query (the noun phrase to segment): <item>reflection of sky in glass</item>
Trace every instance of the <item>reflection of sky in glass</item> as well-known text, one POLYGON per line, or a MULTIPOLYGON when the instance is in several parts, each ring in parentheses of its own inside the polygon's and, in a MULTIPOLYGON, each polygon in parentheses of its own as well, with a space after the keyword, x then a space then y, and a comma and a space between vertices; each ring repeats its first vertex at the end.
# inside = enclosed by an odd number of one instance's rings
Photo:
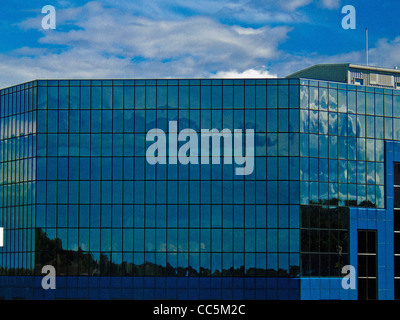
MULTIPOLYGON (((47 102, 39 97, 37 148, 38 190, 36 226, 45 228, 49 239, 59 238, 65 250, 92 250, 98 262, 100 249, 115 263, 128 262, 139 264, 149 262, 176 267, 192 266, 199 272, 201 267, 216 271, 244 265, 246 269, 255 267, 288 269, 292 262, 289 251, 298 252, 296 237, 290 233, 291 211, 288 205, 291 194, 303 204, 338 199, 341 206, 353 199, 358 204, 368 200, 380 207, 384 204, 384 187, 383 140, 375 140, 374 136, 390 138, 390 129, 394 125, 397 138, 396 122, 383 117, 391 114, 389 104, 382 98, 382 117, 366 115, 371 97, 367 96, 366 105, 353 105, 349 109, 364 113, 360 115, 337 113, 348 105, 341 100, 346 95, 340 90, 302 87, 300 93, 301 107, 305 107, 304 100, 310 98, 310 105, 300 111, 287 109, 289 101, 278 96, 289 89, 276 86, 261 87, 247 86, 220 86, 216 88, 207 85, 194 87, 161 86, 120 88, 116 86, 72 88, 69 92, 65 88, 49 87, 47 102), (241 180, 234 176, 233 165, 176 166, 168 168, 149 166, 144 159, 146 149, 145 132, 157 126, 167 133, 170 120, 178 120, 179 129, 191 128, 198 132, 203 128, 230 129, 255 128, 256 167, 254 176, 241 180), (268 101, 268 108, 245 110, 220 108, 255 107, 268 101), (254 92, 261 92, 261 98, 254 98, 254 92), (291 180, 301 179, 300 187, 291 180), (187 106, 201 109, 180 110, 187 106), (300 155, 301 160, 286 157, 300 155), (221 99, 227 91, 230 97, 221 99), (78 110, 80 104, 88 110, 78 110), (267 257, 257 257, 267 251, 267 257), (121 109, 134 106, 140 109, 121 109), (63 100, 69 95, 68 105, 63 100)), ((33 156, 35 118, 31 110, 1 119, 2 172, 3 196, 15 199, 28 196, 32 189, 33 171, 26 168, 36 166, 33 156), (23 193, 19 193, 8 184, 24 182, 23 193), (14 148, 24 152, 12 154, 14 148)), ((356 103, 361 95, 349 94, 349 104, 356 103)))

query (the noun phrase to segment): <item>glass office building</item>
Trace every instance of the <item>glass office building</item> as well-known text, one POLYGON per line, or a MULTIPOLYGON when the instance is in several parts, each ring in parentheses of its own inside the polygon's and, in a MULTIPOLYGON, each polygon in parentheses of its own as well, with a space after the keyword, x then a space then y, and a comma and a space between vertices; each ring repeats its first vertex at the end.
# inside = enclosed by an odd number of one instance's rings
POLYGON ((4 89, 0 93, 0 225, 4 230, 4 243, 0 250, 0 298, 53 299, 307 299, 393 299, 400 295, 399 282, 400 227, 395 208, 400 207, 397 187, 400 183, 400 102, 400 91, 378 83, 365 85, 301 75, 282 79, 57 80, 38 80, 4 89), (42 267, 52 265, 56 271, 56 290, 42 289, 42 267), (342 267, 352 265, 356 271, 356 290, 342 287, 342 267), (203 136, 194 142, 192 137, 213 129, 220 144, 203 148, 203 136), (152 146, 157 146, 158 164, 148 160, 148 154, 152 146), (153 139, 148 133, 155 129, 166 134, 153 139), (242 174, 237 170, 248 165, 252 170, 242 174))

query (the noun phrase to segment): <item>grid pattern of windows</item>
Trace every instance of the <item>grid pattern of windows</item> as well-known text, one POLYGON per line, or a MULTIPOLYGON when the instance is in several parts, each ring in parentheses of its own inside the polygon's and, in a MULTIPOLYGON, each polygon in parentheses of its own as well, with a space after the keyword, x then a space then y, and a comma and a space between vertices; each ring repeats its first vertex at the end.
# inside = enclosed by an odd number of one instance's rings
POLYGON ((349 208, 343 207, 307 206, 301 205, 301 248, 302 252, 301 257, 301 276, 306 277, 308 276, 313 277, 340 277, 342 268, 349 263, 349 234, 348 230, 349 208))
MULTIPOLYGON (((24 274, 28 270, 40 275, 42 265, 55 264, 59 274, 77 275, 204 276, 268 276, 273 277, 336 276, 342 265, 348 264, 348 206, 384 208, 384 139, 400 140, 400 94, 394 90, 295 79, 261 80, 214 80, 149 80, 37 81, 1 91, 1 220, 6 233, 5 248, 0 253, 2 272, 24 274), (178 131, 189 128, 199 133, 203 129, 255 130, 254 169, 248 176, 235 175, 236 164, 149 164, 146 160, 146 150, 152 142, 146 141, 146 132, 157 127, 168 134, 170 121, 177 121, 178 131)), ((180 141, 177 149, 186 142, 180 141)), ((220 153, 225 153, 222 143, 220 153)))
POLYGON ((377 232, 374 230, 359 230, 358 233, 358 300, 377 300, 377 232))
POLYGON ((36 148, 36 83, 32 82, 7 89, 1 91, 0 96, 0 226, 4 228, 4 245, 1 249, 0 260, 0 275, 31 274, 33 270, 34 260, 34 235, 33 231, 35 211, 35 186, 36 160, 35 156, 36 148))
POLYGON ((301 204, 314 204, 384 208, 384 139, 400 140, 400 91, 393 90, 341 84, 302 80, 301 93, 300 130, 300 140, 301 204))
POLYGON ((348 207, 362 207, 385 208, 384 185, 385 181, 384 168, 384 140, 400 140, 400 91, 311 80, 301 80, 300 87, 300 193, 301 215, 301 276, 326 276, 339 275, 340 267, 348 261, 348 207), (337 219, 338 211, 341 218, 337 219))
POLYGON ((40 274, 40 267, 45 264, 57 264, 58 274, 79 275, 251 276, 294 277, 299 276, 299 107, 299 80, 151 80, 117 81, 38 81, 37 130, 37 154, 35 248, 36 273, 40 274), (149 165, 146 160, 146 132, 157 127, 168 133, 168 121, 177 121, 179 130, 190 128, 198 132, 203 129, 255 129, 254 172, 247 176, 235 176, 235 164, 149 165))

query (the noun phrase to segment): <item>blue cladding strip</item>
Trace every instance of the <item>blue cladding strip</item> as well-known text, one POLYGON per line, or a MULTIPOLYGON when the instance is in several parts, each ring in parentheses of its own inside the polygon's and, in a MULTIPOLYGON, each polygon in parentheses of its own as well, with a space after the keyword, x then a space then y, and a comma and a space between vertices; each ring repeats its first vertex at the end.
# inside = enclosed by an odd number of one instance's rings
POLYGON ((187 300, 210 299, 235 300, 264 300, 269 299, 298 300, 300 291, 300 278, 253 278, 235 277, 231 278, 217 277, 117 277, 57 276, 56 281, 56 290, 44 290, 41 286, 42 276, 1 276, 0 281, 0 296, 5 299, 22 298, 34 300, 39 299, 49 300, 58 299, 122 299, 148 300, 157 299, 178 299, 187 300))

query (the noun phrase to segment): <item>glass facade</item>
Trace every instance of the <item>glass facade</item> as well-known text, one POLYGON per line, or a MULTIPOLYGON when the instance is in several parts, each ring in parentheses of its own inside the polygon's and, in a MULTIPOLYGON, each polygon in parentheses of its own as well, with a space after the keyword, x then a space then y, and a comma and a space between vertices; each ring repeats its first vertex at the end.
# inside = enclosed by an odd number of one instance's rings
POLYGON ((300 177, 301 231, 301 256, 303 276, 340 276, 343 265, 349 264, 349 231, 349 218, 348 207, 385 208, 385 176, 384 163, 385 157, 384 140, 399 140, 400 120, 400 92, 393 90, 310 80, 301 80, 300 96, 300 177))
MULTIPOLYGON (((235 298, 229 290, 237 279, 254 279, 254 292, 237 297, 299 299, 301 288, 291 282, 311 277, 341 278, 341 267, 350 263, 349 207, 385 209, 385 140, 400 140, 400 91, 301 79, 221 80, 176 80, 62 80, 34 81, 0 91, 0 202, 0 227, 4 227, 4 247, 0 249, 0 277, 42 277, 41 269, 45 265, 55 266, 58 276, 86 278, 121 277, 125 279, 205 279, 209 282, 208 293, 219 290, 219 298, 235 298), (183 163, 151 164, 146 160, 146 151, 153 142, 146 139, 147 132, 156 128, 169 132, 169 121, 176 121, 178 132, 189 128, 200 134, 201 129, 254 130, 254 169, 249 175, 236 175, 236 163, 183 163), (275 281, 273 285, 256 286, 269 279, 275 281), (222 285, 232 279, 230 287, 222 285)), ((155 291, 169 286, 165 283, 159 287, 155 280, 147 289, 155 291)), ((190 290, 200 289, 201 284, 183 287, 190 299, 190 290)), ((129 290, 139 290, 141 285, 135 284, 129 290)), ((178 148, 187 142, 178 140, 178 148)), ((220 155, 226 151, 221 143, 220 155)), ((245 291, 246 284, 238 289, 245 291)))
POLYGON ((29 83, 5 90, 10 94, 3 94, 6 92, 1 90, 0 101, 0 194, 0 223, 4 230, 4 238, 0 256, 1 265, 0 269, 2 275, 33 275, 34 263, 34 242, 35 214, 36 162, 36 114, 37 89, 35 83, 29 83))

